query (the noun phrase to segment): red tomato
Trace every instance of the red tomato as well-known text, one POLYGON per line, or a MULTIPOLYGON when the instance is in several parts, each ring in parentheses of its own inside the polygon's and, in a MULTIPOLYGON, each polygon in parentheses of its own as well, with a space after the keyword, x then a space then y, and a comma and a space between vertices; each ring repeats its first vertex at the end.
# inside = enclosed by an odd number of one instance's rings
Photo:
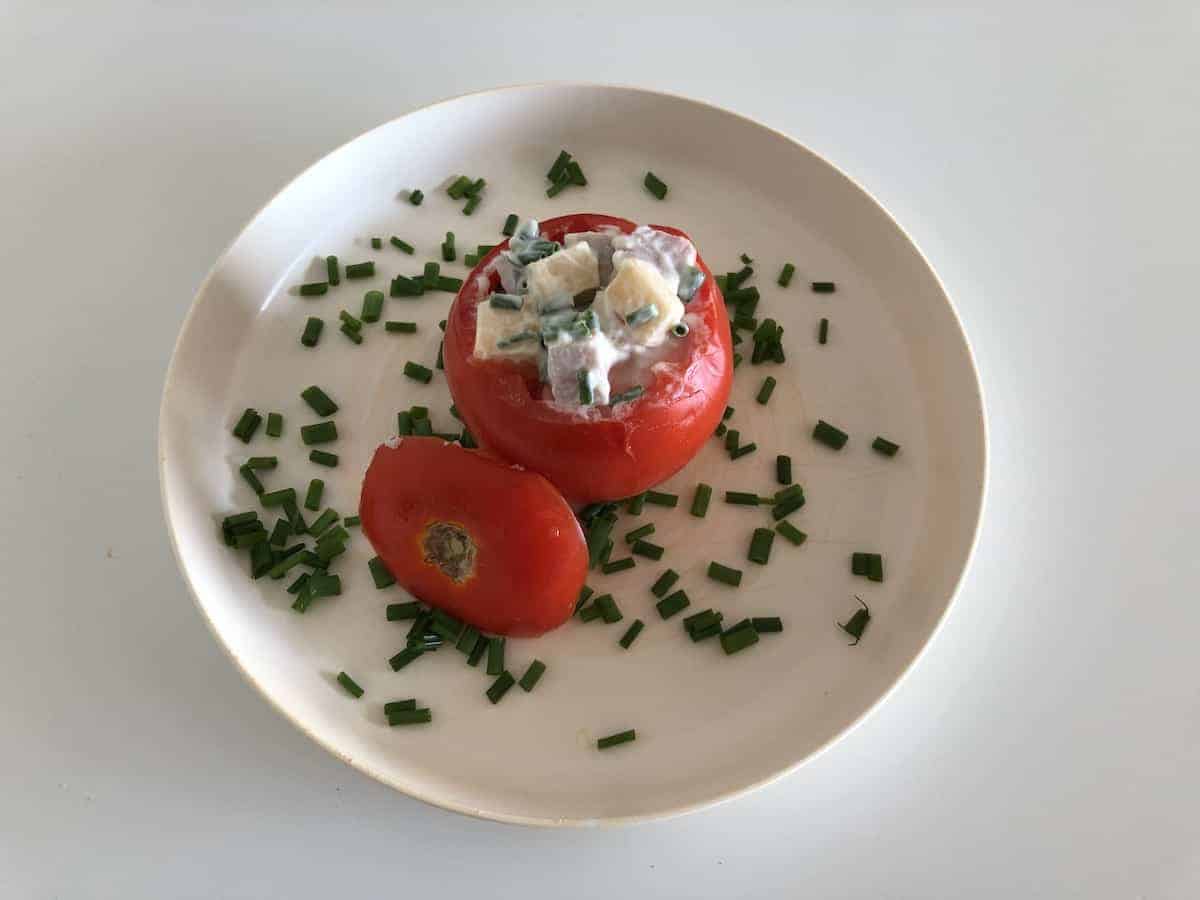
MULTIPOLYGON (((580 503, 624 498, 646 490, 681 469, 715 432, 727 402, 732 380, 732 353, 730 329, 725 306, 708 267, 698 255, 697 262, 707 277, 686 310, 700 317, 703 327, 696 327, 674 347, 675 363, 638 375, 649 379, 643 396, 636 401, 596 408, 583 416, 546 403, 535 363, 504 360, 479 360, 474 357, 476 305, 499 285, 495 273, 485 288, 476 277, 509 242, 505 241, 484 258, 464 283, 449 313, 444 341, 444 368, 456 407, 479 443, 500 455, 548 477, 570 500, 580 503)), ((544 220, 540 226, 544 236, 561 242, 566 234, 613 226, 627 233, 636 227, 628 220, 597 214, 576 214, 544 220)), ((625 389, 620 366, 611 373, 613 392, 625 389)), ((651 226, 661 231, 688 237, 684 232, 671 227, 651 226)))
POLYGON ((497 459, 484 451, 469 450, 433 437, 404 437, 397 446, 380 445, 365 475, 360 502, 361 525, 370 542, 399 583, 424 602, 444 610, 488 633, 535 636, 559 625, 571 615, 586 575, 588 556, 580 525, 560 493, 543 477, 497 459))

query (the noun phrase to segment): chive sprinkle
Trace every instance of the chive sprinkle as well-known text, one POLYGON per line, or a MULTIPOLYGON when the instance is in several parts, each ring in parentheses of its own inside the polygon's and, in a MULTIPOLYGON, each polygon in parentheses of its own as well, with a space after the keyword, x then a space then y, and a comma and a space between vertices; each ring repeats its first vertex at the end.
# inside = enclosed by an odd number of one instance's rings
POLYGON ((312 445, 331 442, 336 440, 338 436, 336 425, 332 419, 322 422, 301 426, 300 430, 302 442, 306 445, 312 445))
POLYGON ((275 437, 280 437, 283 431, 284 421, 283 417, 280 413, 270 412, 267 416, 265 432, 268 436, 275 437))
POLYGON ((413 206, 420 206, 424 198, 423 190, 418 189, 414 189, 409 191, 409 201, 413 206))
POLYGON ((371 237, 370 244, 372 248, 377 250, 382 248, 382 239, 379 237, 371 237))
POLYGON ((510 237, 515 233, 516 227, 518 223, 518 216, 514 213, 510 213, 506 218, 500 233, 510 237))
POLYGON ((795 271, 795 266, 789 262, 784 265, 778 277, 778 285, 782 287, 786 287, 789 285, 795 271))
POLYGON ((329 467, 337 467, 340 458, 335 454, 319 450, 312 450, 309 455, 310 462, 329 467))
POLYGON ((590 381, 589 373, 586 368, 580 368, 577 373, 578 391, 579 403, 584 406, 591 405, 593 401, 593 392, 590 381))
POLYGON ((487 666, 486 671, 488 675, 496 676, 504 672, 505 638, 501 636, 494 636, 489 638, 487 656, 487 666))
POLYGON ((645 502, 660 506, 672 508, 676 507, 678 503, 678 496, 674 494, 651 490, 646 492, 645 497, 645 502))
POLYGON ((375 265, 374 261, 368 261, 352 264, 345 266, 345 272, 347 279, 352 279, 370 277, 375 274, 375 265))
POLYGON ((380 557, 374 556, 368 563, 369 570, 375 585, 377 589, 382 589, 395 584, 396 580, 394 576, 380 557))
POLYGON ((811 282, 811 290, 816 293, 832 293, 836 291, 836 286, 834 282, 811 282))
POLYGON ((758 633, 749 619, 745 619, 729 629, 721 633, 720 640, 722 648, 727 655, 732 655, 757 643, 759 639, 758 633))
POLYGON ((546 670, 546 665, 540 660, 535 658, 530 664, 518 682, 519 686, 527 693, 532 691, 539 681, 546 670))
POLYGON ((399 671, 417 659, 425 652, 423 648, 419 646, 407 647, 396 654, 389 659, 389 664, 393 671, 399 671))
POLYGON ((400 321, 390 320, 385 323, 385 331, 395 333, 416 333, 418 329, 417 322, 400 321))
POLYGON ((601 567, 602 574, 612 574, 635 567, 636 563, 632 556, 604 563, 601 567))
MULTIPOLYGON (((872 443, 872 449, 884 456, 891 457, 895 456, 900 449, 899 445, 881 436, 877 436, 872 443)), ((270 426, 268 421, 268 434, 270 434, 270 426)))
POLYGON ((319 540, 324 533, 330 528, 338 522, 339 514, 332 508, 328 508, 309 525, 308 530, 309 534, 319 540))
POLYGON ((644 627, 644 622, 640 619, 635 619, 628 628, 618 642, 622 648, 628 650, 640 634, 644 627))
POLYGON ((339 310, 339 318, 343 323, 343 327, 348 328, 357 333, 361 332, 363 324, 362 321, 345 310, 339 310))
POLYGON ((432 370, 427 367, 409 360, 405 364, 403 369, 405 376, 415 381, 427 384, 432 380, 433 374, 432 370))
POLYGON ((343 323, 338 330, 352 342, 357 345, 363 343, 363 338, 359 330, 356 329, 347 323, 343 323))
POLYGON ((736 460, 751 453, 755 452, 757 448, 756 443, 752 442, 741 446, 740 446, 730 452, 730 460, 736 460))
POLYGON ((346 673, 343 671, 338 674, 337 679, 338 683, 349 693, 357 699, 364 695, 364 690, 346 673))
POLYGON ((669 189, 667 185, 650 171, 647 171, 643 182, 648 191, 652 194, 659 200, 665 199, 669 189))
POLYGON ((766 405, 770 398, 776 385, 776 379, 772 376, 767 376, 764 380, 756 396, 756 401, 761 405, 766 405))
POLYGON ((775 533, 771 528, 756 528, 753 532, 747 556, 748 560, 761 565, 765 565, 769 562, 771 550, 775 533))
POLYGON ((458 175, 447 188, 447 194, 454 199, 460 199, 471 186, 472 181, 467 175, 458 175))
POLYGON ((378 322, 381 317, 385 298, 383 292, 376 290, 369 290, 364 295, 361 316, 362 322, 373 323, 378 322))
POLYGON ((871 614, 869 608, 859 597, 855 596, 862 608, 855 611, 846 623, 837 623, 839 628, 855 639, 850 646, 854 646, 859 643, 866 628, 871 619, 871 614))
POLYGON ((400 603, 388 604, 386 608, 386 621, 398 621, 415 619, 419 614, 421 610, 420 602, 414 601, 400 603))
POLYGON ((630 497, 627 503, 626 510, 629 515, 639 515, 642 513, 646 497, 646 492, 630 497))
POLYGON ((601 608, 594 603, 581 608, 578 613, 580 620, 584 622, 590 622, 601 617, 602 613, 601 608))
POLYGON ((319 510, 321 498, 324 487, 324 480, 315 478, 311 480, 307 489, 304 501, 304 508, 313 511, 319 510))
POLYGON ((729 429, 726 433, 724 441, 724 446, 726 450, 731 452, 737 448, 740 440, 740 431, 737 429, 729 429))
POLYGON ((318 296, 326 294, 329 286, 327 282, 314 282, 310 283, 301 284, 299 288, 299 294, 302 296, 318 296))
POLYGON ((389 238, 389 242, 395 247, 408 255, 412 255, 415 251, 414 246, 394 235, 389 238))
POLYGON ((848 435, 839 429, 823 420, 819 420, 814 428, 812 436, 817 441, 835 450, 842 450, 848 439, 848 435))
POLYGON ((613 395, 610 399, 610 405, 616 405, 623 402, 629 402, 635 400, 644 394, 644 388, 640 385, 635 385, 625 391, 613 395))
POLYGON ((631 548, 631 552, 638 555, 657 561, 661 558, 665 549, 661 546, 645 540, 635 540, 631 548))
POLYGON ((778 521, 785 518, 805 505, 806 500, 802 490, 800 493, 792 495, 774 504, 771 513, 774 521, 778 521))
POLYGON ((599 610, 601 616, 605 622, 611 624, 619 621, 624 617, 611 594, 606 594, 596 598, 593 602, 593 606, 599 610))
POLYGON ((819 323, 818 336, 818 343, 821 345, 826 345, 828 341, 829 325, 829 320, 826 318, 821 318, 819 323))
POLYGON ((397 710, 387 716, 389 726, 394 727, 421 724, 429 724, 432 720, 432 711, 426 708, 407 710, 397 710))
POLYGON ((462 287, 464 281, 460 278, 446 276, 439 276, 434 286, 436 290, 451 293, 457 293, 462 287))
POLYGON ((464 206, 462 210, 463 215, 472 215, 475 210, 479 205, 481 201, 481 194, 476 194, 470 197, 468 201, 464 206))
POLYGON ((247 465, 239 466, 239 472, 252 489, 258 495, 263 495, 265 488, 257 476, 252 468, 247 465))
POLYGON ((697 517, 701 518, 705 517, 711 500, 712 492, 712 487, 704 483, 699 483, 696 489, 690 511, 691 515, 697 517))
POLYGON ((771 633, 781 633, 783 630, 783 624, 781 618, 772 616, 773 617, 752 617, 751 622, 754 630, 760 634, 771 633))
POLYGON ((714 561, 710 562, 707 570, 707 574, 710 579, 726 585, 736 587, 740 585, 742 574, 740 570, 729 567, 714 561))
POLYGON ((300 396, 319 416, 326 417, 330 416, 337 412, 339 407, 321 388, 315 385, 311 385, 301 392, 300 396))
POLYGON ((398 712, 412 711, 417 709, 417 704, 415 698, 398 701, 393 701, 389 702, 384 705, 384 714, 388 716, 398 712))
POLYGON ((636 740, 636 729, 631 729, 602 737, 597 740, 597 750, 603 750, 636 740))
POLYGON ((468 656, 467 662, 469 666, 476 667, 487 651, 490 643, 487 638, 481 636, 468 656))
POLYGON ((663 598, 679 579, 679 573, 671 569, 667 569, 659 577, 650 588, 653 595, 663 598))
POLYGON ((642 538, 649 536, 655 532, 655 525, 652 523, 647 523, 626 533, 624 539, 627 544, 631 544, 642 538))
POLYGON ((776 469, 777 483, 785 485, 791 484, 792 479, 792 464, 790 456, 784 455, 778 455, 776 459, 776 469))
POLYGON ((498 704, 515 682, 514 677, 507 671, 502 671, 490 687, 486 690, 486 696, 492 704, 498 704))
POLYGON ((247 408, 242 414, 235 425, 232 431, 233 435, 243 441, 243 443, 249 443, 262 421, 262 416, 255 410, 251 408, 247 408))
POLYGON ((270 542, 274 547, 282 547, 286 544, 287 540, 292 534, 292 527, 290 521, 285 518, 280 518, 276 523, 271 533, 270 542))
POLYGON ((725 491, 724 502, 731 505, 756 506, 760 505, 760 499, 758 495, 750 492, 736 491, 725 491))
POLYGON ((689 606, 691 601, 685 591, 681 589, 667 596, 656 603, 656 608, 659 613, 661 618, 665 620, 670 618, 689 606))
POLYGON ((295 502, 296 493, 294 488, 288 488, 261 494, 260 501, 264 507, 270 507, 281 506, 286 502, 295 502))
POLYGON ((486 641, 478 629, 473 626, 468 625, 462 631, 455 645, 458 650, 469 657, 474 651, 480 641, 486 641))
POLYGON ((441 252, 443 261, 450 262, 456 259, 455 237, 453 232, 446 232, 446 237, 441 246, 441 252))
POLYGON ((788 521, 784 520, 779 522, 775 527, 777 532, 796 546, 803 544, 806 539, 807 535, 798 529, 788 521))

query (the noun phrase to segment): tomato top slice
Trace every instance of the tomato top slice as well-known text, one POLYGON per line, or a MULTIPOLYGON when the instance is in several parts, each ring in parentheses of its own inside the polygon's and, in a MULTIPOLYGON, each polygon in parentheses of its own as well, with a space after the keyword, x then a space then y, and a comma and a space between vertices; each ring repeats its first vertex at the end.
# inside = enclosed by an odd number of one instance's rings
POLYGON ((404 437, 394 446, 380 445, 365 475, 360 502, 362 529, 397 581, 422 601, 444 610, 486 632, 508 635, 536 635, 558 626, 571 615, 587 572, 587 551, 579 523, 560 493, 543 477, 474 450, 433 437, 404 437))
MULTIPOLYGON (((488 253, 465 280, 448 316, 443 355, 447 379, 456 405, 474 437, 495 453, 545 475, 571 500, 578 503, 618 499, 640 493, 681 469, 716 430, 729 396, 732 379, 732 344, 726 308, 710 271, 698 253, 697 262, 706 278, 686 309, 693 328, 661 361, 639 375, 645 393, 635 401, 577 411, 548 403, 534 363, 474 357, 476 308, 500 283, 490 264, 508 244, 507 240, 488 253)), ((567 234, 612 228, 628 234, 637 226, 629 220, 598 214, 574 214, 542 221, 540 233, 561 243, 567 234)), ((687 234, 672 227, 652 225, 657 230, 688 238, 687 234)), ((620 392, 622 372, 615 368, 613 390, 620 392)))

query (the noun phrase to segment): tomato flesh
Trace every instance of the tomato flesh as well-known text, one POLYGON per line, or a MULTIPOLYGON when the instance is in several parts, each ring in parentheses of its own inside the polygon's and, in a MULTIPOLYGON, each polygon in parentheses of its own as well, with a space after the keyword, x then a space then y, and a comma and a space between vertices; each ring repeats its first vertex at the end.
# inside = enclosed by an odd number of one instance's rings
MULTIPOLYGON (((674 363, 654 367, 638 401, 591 409, 585 416, 547 403, 535 364, 502 360, 480 360, 474 357, 476 306, 497 286, 499 277, 477 278, 508 244, 507 240, 488 254, 464 282, 448 317, 443 349, 446 376, 457 408, 477 441, 497 454, 547 476, 569 500, 580 503, 629 497, 665 480, 685 465, 718 427, 732 384, 732 344, 725 304, 706 264, 696 256, 706 279, 686 309, 701 322, 681 342, 674 363)), ((596 214, 575 214, 542 221, 541 233, 561 243, 566 234, 614 227, 628 234, 637 226, 628 220, 596 214)), ((650 227, 687 238, 685 232, 665 226, 650 227)))
POLYGON ((362 529, 396 580, 417 598, 489 633, 526 636, 540 634, 563 623, 571 614, 587 572, 587 552, 580 526, 561 494, 542 476, 513 466, 482 451, 469 450, 435 437, 405 437, 394 446, 380 445, 365 475, 360 502, 362 529))

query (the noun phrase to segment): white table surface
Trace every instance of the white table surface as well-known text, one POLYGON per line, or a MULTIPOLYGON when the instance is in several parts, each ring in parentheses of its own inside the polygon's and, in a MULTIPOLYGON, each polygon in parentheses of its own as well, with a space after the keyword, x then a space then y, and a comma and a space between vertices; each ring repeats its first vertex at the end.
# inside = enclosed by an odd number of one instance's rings
POLYGON ((1200 728, 1197 498, 1200 197, 1200 22, 1194 4, 1128 4, 1125 14, 1045 2, 986 15, 942 8, 821 12, 723 3, 706 19, 693 4, 541 4, 529 16, 445 0, 425 14, 398 2, 357 7, 292 3, 253 13, 209 2, 193 12, 136 7, 68 13, 8 2, 0 16, 0 258, 3 310, 0 559, 5 578, 0 636, 0 897, 77 898, 426 896, 551 898, 630 897, 1195 897, 1200 895, 1200 728), (833 750, 771 788, 688 818, 620 830, 535 831, 470 820, 413 802, 337 762, 282 719, 239 677, 194 610, 167 546, 155 467, 157 413, 164 368, 193 291, 217 255, 263 202, 309 162, 364 130, 432 100, 490 85, 562 77, 628 83, 683 93, 738 110, 792 134, 860 180, 909 230, 943 276, 977 351, 991 424, 991 490, 981 545, 956 607, 927 654, 887 704, 833 750))

